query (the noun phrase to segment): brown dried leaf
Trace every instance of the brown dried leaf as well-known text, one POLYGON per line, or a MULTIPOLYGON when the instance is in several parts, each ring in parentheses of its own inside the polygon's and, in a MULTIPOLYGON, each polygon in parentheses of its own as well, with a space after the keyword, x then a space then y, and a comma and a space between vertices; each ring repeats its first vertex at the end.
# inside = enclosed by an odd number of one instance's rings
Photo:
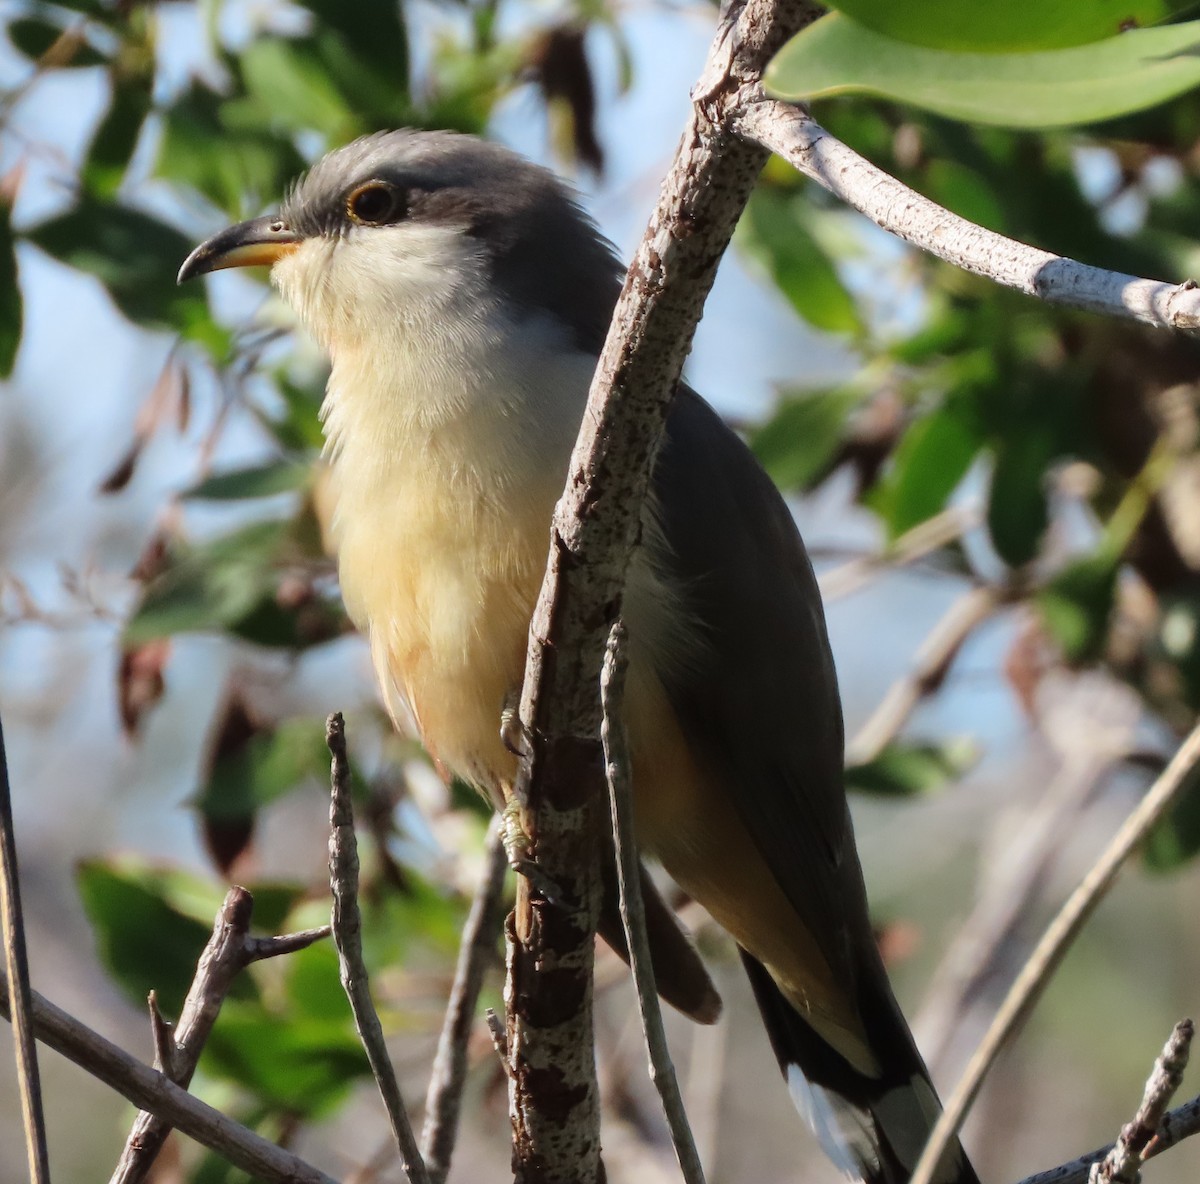
POLYGON ((122 652, 118 674, 118 705, 123 728, 127 737, 132 740, 137 740, 144 717, 161 699, 165 691, 164 669, 171 651, 171 639, 159 639, 122 652))

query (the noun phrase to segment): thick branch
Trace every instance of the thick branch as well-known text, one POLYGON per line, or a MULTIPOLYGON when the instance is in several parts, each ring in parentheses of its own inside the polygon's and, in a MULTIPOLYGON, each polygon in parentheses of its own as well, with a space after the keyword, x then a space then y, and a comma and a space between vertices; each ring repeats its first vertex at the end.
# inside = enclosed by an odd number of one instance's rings
POLYGON ((608 629, 619 613, 624 572, 640 529, 641 507, 669 405, 716 269, 767 154, 729 132, 731 116, 753 93, 764 66, 785 40, 818 14, 808 0, 743 0, 724 11, 704 73, 694 93, 692 114, 642 244, 628 273, 593 383, 564 494, 555 512, 547 572, 533 620, 520 710, 527 755, 515 794, 531 857, 555 886, 559 903, 551 903, 524 877, 519 881, 506 990, 515 1171, 518 1180, 595 1181, 600 1178, 598 1102, 591 1028, 593 942, 600 888, 591 835, 598 822, 600 774, 598 680, 608 629))
POLYGON ((1200 291, 1192 280, 1176 285, 1096 268, 1029 246, 976 225, 932 202, 864 159, 817 124, 803 108, 762 98, 748 105, 736 118, 733 126, 749 140, 773 152, 884 229, 927 252, 968 271, 1051 303, 1191 332, 1200 331, 1200 291))

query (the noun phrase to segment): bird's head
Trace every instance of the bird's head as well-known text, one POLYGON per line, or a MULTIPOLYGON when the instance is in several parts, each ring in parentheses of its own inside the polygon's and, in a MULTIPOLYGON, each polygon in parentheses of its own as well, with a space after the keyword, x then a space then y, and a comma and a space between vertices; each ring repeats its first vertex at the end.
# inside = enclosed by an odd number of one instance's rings
POLYGON ((210 238, 191 254, 180 270, 179 281, 223 268, 270 264, 274 283, 317 340, 333 354, 344 344, 369 344, 381 333, 419 333, 462 320, 481 321, 498 309, 516 321, 529 314, 548 314, 563 322, 575 346, 595 353, 600 347, 617 290, 618 265, 611 249, 577 205, 570 190, 551 173, 500 146, 454 133, 402 130, 366 136, 326 155, 289 191, 278 213, 235 225, 210 238))

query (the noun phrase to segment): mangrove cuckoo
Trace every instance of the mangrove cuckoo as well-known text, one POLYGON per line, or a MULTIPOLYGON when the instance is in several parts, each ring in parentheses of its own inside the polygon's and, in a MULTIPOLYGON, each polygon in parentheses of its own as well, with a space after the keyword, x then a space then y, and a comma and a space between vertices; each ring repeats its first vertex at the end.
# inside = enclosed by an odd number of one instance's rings
MULTIPOLYGON (((402 130, 365 137, 326 156, 290 191, 279 213, 234 226, 203 243, 182 266, 180 280, 223 268, 269 263, 273 283, 329 357, 331 372, 322 411, 336 504, 333 524, 343 600, 369 642, 383 695, 412 720, 439 763, 501 804, 516 774, 516 759, 501 738, 500 713, 522 680, 529 623, 547 559, 550 523, 621 280, 620 262, 562 181, 510 151, 464 135, 402 130)), ((872 932, 843 784, 843 723, 822 605, 807 555, 785 503, 743 443, 695 392, 682 385, 671 408, 623 598, 631 661, 624 715, 631 745, 639 843, 736 939, 790 1092, 830 1156, 849 1175, 876 1184, 906 1182, 939 1107, 929 1077, 891 991, 872 932)), ((655 959, 665 994, 701 1019, 714 1019, 718 1005, 710 986, 670 989, 671 968, 655 959)), ((941 1162, 936 1184, 975 1184, 975 1174, 956 1144, 941 1162)))

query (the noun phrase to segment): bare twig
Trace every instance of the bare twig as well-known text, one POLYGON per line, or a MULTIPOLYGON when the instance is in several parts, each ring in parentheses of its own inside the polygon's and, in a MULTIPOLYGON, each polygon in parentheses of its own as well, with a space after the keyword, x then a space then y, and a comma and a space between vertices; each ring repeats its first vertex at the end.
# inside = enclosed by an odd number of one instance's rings
POLYGON ((1139 1184, 1139 1169, 1146 1156, 1147 1149, 1158 1132, 1171 1099, 1181 1083, 1187 1065, 1190 1046, 1195 1031, 1193 1021, 1186 1019, 1177 1023, 1146 1084, 1142 1101, 1132 1121, 1124 1127, 1114 1146, 1101 1162, 1092 1166, 1088 1184, 1139 1184))
POLYGON ((945 1148, 959 1130, 987 1072, 998 1053, 1040 993, 1054 969, 1116 877, 1127 858, 1174 803, 1200 758, 1200 725, 1196 726, 1180 746, 1171 762, 1135 808, 1089 872, 1048 927, 1006 997, 933 1130, 913 1174, 911 1184, 928 1184, 945 1148))
POLYGON ((733 0, 724 9, 676 157, 622 291, 593 381, 563 496, 555 509, 547 570, 531 625, 519 715, 528 747, 514 795, 531 856, 573 906, 565 911, 542 898, 525 877, 521 878, 506 961, 507 1047, 513 1073, 510 1096, 516 1179, 593 1183, 601 1178, 598 1093, 591 1026, 593 941, 601 888, 591 830, 598 824, 600 767, 597 679, 610 625, 619 613, 624 573, 640 530, 641 510, 669 405, 716 269, 768 153, 730 132, 732 114, 755 94, 763 68, 785 41, 820 12, 810 0, 733 0))
POLYGON ((457 1135, 462 1096, 466 1080, 468 1043, 485 974, 495 956, 507 859, 498 816, 488 830, 485 868, 463 930, 454 978, 427 1092, 421 1148, 431 1180, 441 1181, 448 1173, 457 1135))
MULTIPOLYGON (((213 932, 202 953, 174 1031, 158 1010, 157 999, 152 992, 149 1002, 157 1066, 171 1080, 186 1090, 224 1000, 236 976, 247 966, 256 961, 301 949, 329 935, 328 926, 279 937, 252 939, 249 934, 254 899, 245 888, 230 888, 214 921, 213 932)), ((170 1124, 144 1110, 136 1117, 109 1184, 133 1184, 145 1180, 171 1129, 170 1124)))
POLYGON ((681 1171, 687 1184, 704 1184, 704 1173, 691 1130, 668 1046, 655 979, 641 893, 641 872, 635 837, 630 760, 621 709, 628 662, 625 625, 619 618, 611 628, 601 677, 602 735, 615 850, 621 913, 650 1065, 650 1074, 659 1094, 681 1171))
MULTIPOLYGON (((1187 1138, 1200 1133, 1200 1095, 1165 1115, 1156 1136, 1145 1150, 1142 1160, 1148 1160, 1161 1154, 1187 1138)), ((1019 1184, 1086 1184, 1092 1167, 1107 1156, 1117 1145, 1109 1144, 1069 1162, 1033 1175, 1019 1182, 1019 1184)))
POLYGON ((864 159, 817 124, 804 109, 774 100, 761 99, 748 104, 735 119, 734 127, 751 141, 773 151, 877 225, 933 255, 973 273, 1051 303, 1191 332, 1200 331, 1200 291, 1193 281, 1175 284, 1141 278, 1086 265, 1021 243, 985 229, 947 211, 864 159))
MULTIPOLYGON (((330 1177, 289 1152, 254 1133, 198 1099, 34 992, 32 996, 33 1025, 37 1038, 142 1109, 155 1114, 245 1172, 270 1184, 337 1184, 330 1177)), ((0 1014, 9 1019, 11 1003, 7 982, 0 978, 0 1014)))
POLYGON ((406 1112, 395 1072, 387 1053, 382 1027, 370 996, 368 973, 362 955, 361 918, 357 901, 359 862, 353 824, 350 769, 343 718, 340 712, 327 717, 326 738, 332 758, 329 857, 332 897, 332 931, 339 958, 341 980, 353 1011, 355 1022, 388 1114, 406 1175, 415 1184, 429 1184, 429 1177, 406 1112))
MULTIPOLYGON (((906 531, 879 553, 857 556, 821 574, 818 581, 824 603, 856 592, 876 575, 916 563, 961 537, 979 524, 980 513, 976 507, 954 507, 946 509, 906 531)), ((814 549, 810 548, 810 555, 815 555, 814 549)))
POLYGON ((847 746, 845 762, 850 765, 864 764, 877 758, 886 746, 894 741, 922 700, 938 690, 963 646, 975 629, 987 620, 1006 599, 1006 593, 1000 589, 988 586, 971 589, 954 603, 925 639, 917 653, 913 669, 892 685, 875 711, 847 746))
POLYGON ((17 855, 11 793, 2 725, 0 722, 0 918, 2 922, 6 976, 13 999, 12 1004, 15 1056, 29 1171, 32 1184, 50 1184, 49 1162, 32 1012, 32 998, 18 875, 17 855))

